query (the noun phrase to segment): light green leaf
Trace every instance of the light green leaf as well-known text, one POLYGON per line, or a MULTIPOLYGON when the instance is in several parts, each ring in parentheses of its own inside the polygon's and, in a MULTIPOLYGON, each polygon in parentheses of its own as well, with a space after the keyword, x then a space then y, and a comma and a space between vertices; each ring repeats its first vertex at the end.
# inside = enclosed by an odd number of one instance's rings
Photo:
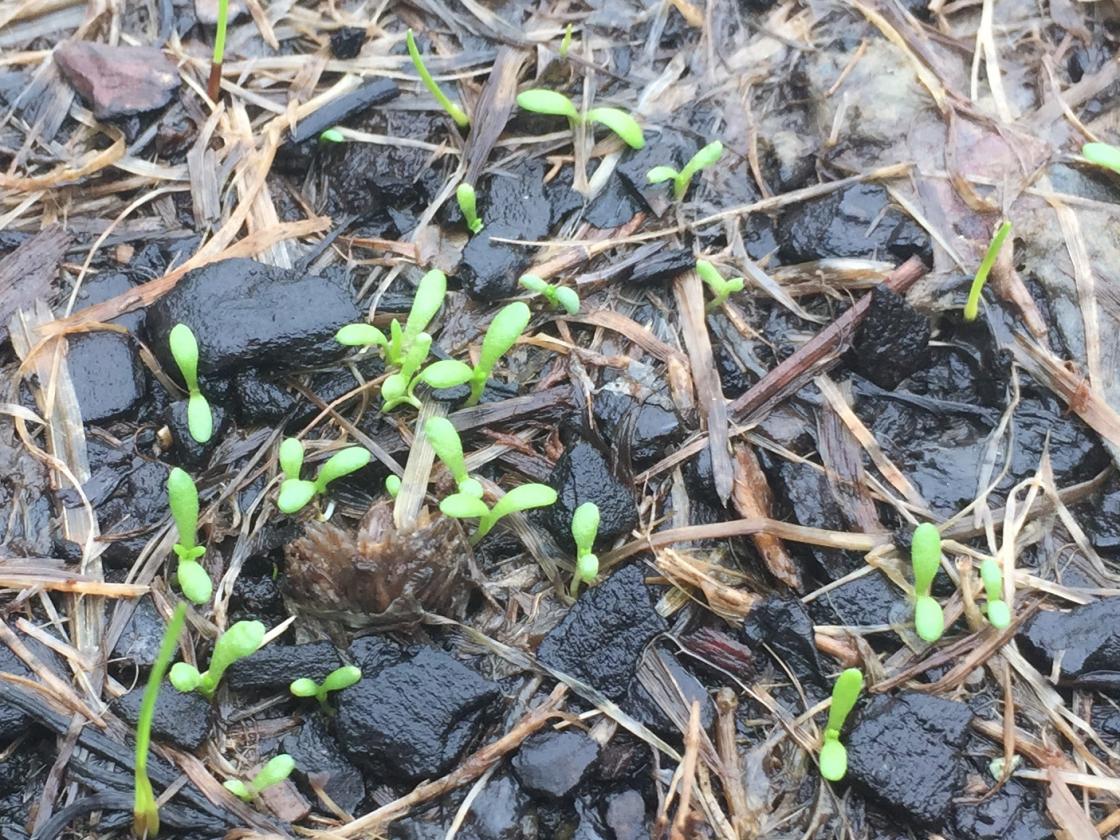
POLYGON ((484 226, 483 222, 477 212, 477 205, 476 194, 473 186, 467 183, 461 183, 457 188, 456 192, 457 202, 469 230, 474 234, 480 233, 484 226))
POLYGON ((169 473, 167 481, 167 489, 170 510, 178 532, 178 543, 185 549, 189 551, 197 546, 197 525, 199 513, 199 501, 196 487, 190 475, 176 466, 169 473))
POLYGON ((971 322, 977 318, 979 302, 983 287, 1000 251, 1011 229, 1011 221, 1004 221, 997 230, 983 258, 971 285, 963 312, 964 320, 971 322))
POLYGON ((597 556, 593 552, 579 555, 576 565, 576 576, 585 583, 590 584, 597 578, 599 570, 599 561, 597 556))
POLYGON ((304 457, 304 447, 298 438, 286 438, 279 447, 278 460, 283 475, 289 479, 299 479, 304 457))
POLYGON ((944 633, 944 619, 942 607, 936 600, 928 596, 919 596, 915 603, 915 629, 919 637, 925 641, 931 643, 938 641, 944 633))
POLYGON ((724 283, 723 278, 713 264, 706 260, 701 259, 696 261, 696 271, 701 280, 707 285, 713 294, 718 295, 722 292, 724 283))
POLYGON ((436 268, 424 274, 418 285, 403 332, 403 339, 406 350, 427 327, 436 315, 443 304, 446 294, 447 280, 445 274, 436 268))
POLYGON ((324 130, 319 136, 319 140, 324 142, 339 143, 346 142, 343 134, 335 127, 324 130))
POLYGON ((204 568, 196 561, 179 560, 177 571, 177 581, 185 597, 196 605, 203 605, 209 602, 212 592, 212 583, 204 568))
POLYGON ((297 479, 286 479, 281 484, 277 500, 277 508, 282 512, 289 515, 297 512, 310 502, 316 493, 316 486, 314 482, 297 479))
POLYGON ((190 328, 186 324, 178 323, 172 329, 169 335, 169 345, 171 353, 178 367, 186 385, 188 392, 196 391, 198 387, 197 372, 199 357, 199 351, 196 339, 190 328))
POLYGON ((291 694, 297 697, 306 698, 316 697, 319 688, 315 681, 309 678, 299 678, 290 683, 289 688, 291 694))
POLYGON ((567 96, 547 89, 530 89, 519 94, 516 99, 517 103, 522 109, 537 113, 567 117, 573 120, 579 120, 579 114, 575 105, 567 96))
POLYGON ((518 281, 519 285, 526 290, 534 293, 541 294, 548 288, 549 284, 537 275, 527 274, 521 276, 518 281))
POLYGON ((849 668, 842 672, 837 679, 834 685, 826 730, 831 730, 839 733, 855 705, 863 686, 863 674, 858 668, 849 668))
POLYGON ((915 594, 919 596, 929 595, 932 582, 940 566, 941 552, 941 544, 939 532, 933 524, 926 522, 920 524, 915 530, 912 538, 911 555, 914 577, 915 594))
POLYGON ((468 474, 460 437, 453 424, 444 417, 431 417, 424 426, 424 432, 436 455, 449 471, 455 481, 459 483, 467 479, 468 474))
POLYGON ((439 505, 441 512, 446 516, 457 519, 480 518, 488 515, 490 511, 486 504, 480 499, 461 493, 457 493, 444 498, 439 505))
POLYGON ((835 739, 826 739, 822 746, 819 759, 821 775, 827 780, 837 782, 843 779, 846 774, 847 766, 847 756, 846 749, 840 741, 835 739))
POLYGON ((217 638, 206 675, 207 681, 215 688, 225 671, 235 662, 249 656, 261 647, 266 631, 264 625, 258 621, 238 621, 217 638))
POLYGON ((1002 597, 1003 581, 1003 575, 999 563, 992 558, 988 558, 981 563, 980 573, 987 597, 989 601, 997 600, 1002 597))
POLYGON ((554 504, 557 498, 557 492, 552 488, 544 484, 532 483, 518 486, 512 489, 496 502, 491 512, 491 516, 495 521, 512 512, 545 507, 554 504))
POLYGON ((1120 149, 1110 144, 1095 142, 1091 142, 1083 145, 1081 153, 1090 163, 1113 170, 1115 172, 1120 173, 1120 149))
POLYGON ((176 689, 181 692, 188 692, 193 691, 201 684, 201 675, 197 669, 185 662, 179 662, 173 665, 169 673, 169 680, 176 689))
POLYGON ((674 189, 674 198, 679 201, 684 198, 693 177, 700 170, 714 165, 723 154, 723 144, 717 140, 705 146, 696 153, 688 162, 675 180, 674 189))
POLYGON ((409 55, 423 83, 438 102, 460 128, 467 128, 470 123, 469 117, 462 109, 452 103, 435 81, 426 67, 416 45, 413 33, 410 28, 406 34, 406 44, 409 55))
POLYGON ((375 345, 381 347, 387 346, 388 341, 382 331, 370 324, 356 323, 344 326, 336 333, 335 338, 337 342, 346 346, 366 346, 375 345))
POLYGON ((997 629, 1001 630, 1006 628, 1010 625, 1012 617, 1010 609, 1007 603, 1002 600, 997 599, 995 600, 989 600, 987 604, 987 615, 990 623, 997 629))
POLYGON ((459 361, 450 359, 435 362, 428 366, 418 375, 418 379, 434 389, 441 389, 455 387, 470 381, 473 372, 469 365, 459 361))
POLYGON ((476 479, 467 477, 457 483, 457 489, 459 493, 481 499, 484 494, 484 489, 481 483, 476 479))
POLYGON ((295 760, 288 754, 279 754, 268 761, 264 767, 253 778, 251 786, 259 792, 264 790, 287 779, 295 767, 295 760))
POLYGON ((556 301, 565 311, 569 315, 573 316, 579 313, 580 307, 580 300, 578 294, 572 289, 565 287, 557 287, 555 293, 556 301))
POLYGON ((213 418, 209 404, 205 397, 198 391, 193 391, 188 398, 187 409, 187 422, 189 434, 197 443, 204 444, 211 439, 213 432, 213 418))
POLYGON ((678 171, 671 166, 657 166, 649 170, 647 174, 647 181, 651 184, 655 184, 676 179, 678 175, 678 171))
POLYGON ((324 680, 322 686, 322 690, 326 692, 339 691, 354 685, 361 679, 362 673, 360 669, 354 666, 348 665, 339 668, 330 673, 324 680))
POLYGON ((391 498, 396 498, 399 493, 401 486, 401 478, 392 474, 385 478, 385 489, 391 498))
POLYGON ((640 149, 644 147, 645 141, 640 125, 631 115, 619 109, 608 107, 598 107, 588 111, 586 118, 591 121, 603 124, 621 138, 626 144, 635 149, 640 149))
POLYGON ((578 506, 573 514, 571 525, 571 533, 576 546, 576 553, 577 557, 590 553, 593 549, 600 523, 600 512, 595 502, 585 502, 578 506))
POLYGON ((343 449, 330 457, 318 471, 315 483, 316 489, 320 493, 325 491, 327 486, 333 481, 362 469, 370 462, 372 455, 368 450, 360 446, 352 446, 343 449))
POLYGON ((230 779, 223 782, 223 787, 233 795, 246 802, 251 802, 254 797, 254 793, 241 781, 236 779, 230 779))
POLYGON ((509 304, 499 311, 489 326, 483 339, 479 361, 472 375, 472 392, 467 404, 472 405, 477 403, 485 386, 486 381, 497 362, 516 342, 527 326, 531 317, 531 313, 527 305, 520 300, 509 304))

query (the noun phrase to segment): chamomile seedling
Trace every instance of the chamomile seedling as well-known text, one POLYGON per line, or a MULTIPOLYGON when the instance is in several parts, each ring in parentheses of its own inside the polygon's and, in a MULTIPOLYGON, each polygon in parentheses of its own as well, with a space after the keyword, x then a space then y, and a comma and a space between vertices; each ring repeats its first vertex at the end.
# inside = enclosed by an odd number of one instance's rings
POLYGON ((529 323, 531 313, 527 305, 519 300, 509 304, 499 311, 489 326, 483 338, 479 359, 472 372, 470 379, 471 393, 465 405, 470 406, 478 403, 491 373, 499 360, 517 342, 529 323))
POLYGON ((566 117, 573 126, 590 122, 601 124, 611 130, 631 148, 640 149, 645 146, 645 139, 641 128, 635 119, 623 110, 610 107, 594 107, 582 115, 572 100, 563 94, 545 89, 529 89, 517 95, 517 104, 524 110, 541 114, 566 117))
POLYGON ((571 526, 571 532, 576 548, 576 563, 570 590, 572 597, 576 597, 581 583, 590 586, 598 576, 599 562, 593 550, 600 522, 600 512, 595 502, 585 502, 574 510, 571 526))
POLYGON ((224 673, 234 662, 247 657, 260 648, 265 636, 265 627, 260 621, 238 621, 219 637, 215 643, 208 670, 202 672, 186 662, 178 662, 171 668, 169 679, 173 686, 181 692, 197 691, 208 699, 212 698, 224 673))
POLYGON ((545 507, 555 503, 558 494, 552 488, 542 484, 525 484, 512 489, 499 499, 493 507, 488 506, 482 499, 462 492, 455 493, 443 499, 438 507, 445 516, 458 519, 478 519, 478 527, 470 540, 472 544, 476 544, 488 534, 499 520, 513 512, 545 507))
POLYGON ((327 702, 329 692, 342 690, 356 684, 362 677, 361 670, 354 666, 346 665, 333 671, 325 677, 322 683, 316 683, 312 678, 301 678, 292 682, 289 687, 291 694, 303 698, 315 698, 325 713, 332 714, 327 702))
POLYGON ((323 495, 332 481, 355 472, 368 464, 372 456, 368 450, 360 446, 347 447, 333 454, 319 469, 314 481, 300 479, 304 455, 302 443, 296 438, 287 438, 281 444, 278 459, 284 479, 281 484, 276 506, 282 513, 293 514, 299 511, 318 495, 323 495))
POLYGON ((941 606, 930 594, 933 581, 940 566, 941 552, 940 536, 936 526, 928 522, 921 524, 916 528, 912 538, 911 555, 914 577, 915 603, 915 629, 920 638, 927 642, 932 643, 940 639, 944 631, 944 618, 941 606))
POLYGON ((463 182, 456 188, 456 199, 468 230, 473 234, 478 234, 483 230, 484 224, 477 211, 477 199, 474 187, 470 184, 463 182))
POLYGON ((169 348, 184 380, 188 394, 187 417, 189 434, 197 443, 207 443, 213 434, 213 421, 210 406, 200 390, 198 380, 199 349, 195 335, 187 325, 180 323, 174 326, 169 335, 169 348))
POLYGON ((457 492, 480 500, 483 495, 483 487, 479 481, 469 476, 460 437, 453 424, 444 417, 430 417, 425 424, 424 433, 437 456, 447 469, 456 483, 457 492))
POLYGON ((981 563, 980 572, 987 600, 986 612, 989 622, 997 629, 1003 630, 1011 624, 1011 613, 1009 605, 1003 600, 1003 575, 999 564, 993 558, 988 558, 981 563))
POLYGON ((212 592, 212 584, 205 570, 199 562, 207 549, 197 543, 197 527, 199 512, 199 502, 197 489, 190 475, 177 467, 171 469, 167 482, 167 489, 169 505, 178 535, 178 540, 172 547, 178 559, 176 577, 183 594, 193 603, 200 605, 208 602, 212 592))
POLYGON ((708 304, 707 309, 710 312, 722 307, 731 294, 741 292, 744 287, 744 281, 742 277, 727 279, 723 278, 713 264, 705 260, 697 260, 696 265, 696 270, 701 279, 708 287, 714 296, 712 301, 708 304))
POLYGON ((521 277, 518 282, 520 286, 528 291, 541 295, 549 304, 555 308, 563 309, 569 316, 578 314, 580 307, 580 298, 575 290, 555 284, 548 283, 536 275, 526 274, 521 277))
POLYGON ((819 757, 819 765, 822 776, 829 781, 840 781, 847 774, 847 752, 840 740, 840 732, 857 701, 863 685, 863 674, 858 668, 851 668, 842 672, 834 685, 827 724, 819 757))
POLYGON ((972 282, 963 312, 964 321, 974 321, 978 315, 978 310, 981 293, 988 276, 1011 229, 1011 221, 1004 221, 997 230, 980 264, 972 282))
POLYGON ((259 772, 248 783, 235 779, 231 779, 223 782, 223 786, 231 793, 247 803, 256 799, 262 791, 287 779, 295 768, 295 762, 291 755, 281 754, 270 759, 259 772))
POLYGON ((657 166, 647 172, 647 179, 651 185, 667 181, 673 181, 673 199, 679 201, 684 198, 694 175, 701 170, 715 165, 723 154, 723 144, 717 140, 701 148, 687 163, 679 173, 675 168, 668 166, 657 166))

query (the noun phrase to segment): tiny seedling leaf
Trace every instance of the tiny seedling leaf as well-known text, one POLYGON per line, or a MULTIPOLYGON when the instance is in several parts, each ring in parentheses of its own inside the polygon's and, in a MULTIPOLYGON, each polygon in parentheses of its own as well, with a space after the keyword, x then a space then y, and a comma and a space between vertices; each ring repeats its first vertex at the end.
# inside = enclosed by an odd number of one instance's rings
POLYGON ((532 483, 518 486, 512 489, 497 501, 491 511, 491 516, 495 521, 513 512, 545 507, 554 504, 557 498, 557 492, 552 488, 544 484, 532 483))
POLYGON ((216 640, 212 656, 206 674, 206 681, 210 686, 210 693, 215 688, 226 670, 235 662, 249 656, 257 650, 263 642, 266 630, 260 621, 238 621, 216 640))
POLYGON ((403 331, 404 350, 407 352, 412 343, 422 334, 438 312, 445 300, 447 283, 446 275, 438 269, 434 269, 423 275, 418 285, 403 331))
POLYGON ((573 34, 573 24, 570 22, 566 25, 559 49, 559 55, 561 59, 565 59, 571 46, 573 34))
POLYGON ((199 513, 199 501, 196 487, 190 475, 176 466, 170 470, 167 482, 167 489, 170 510, 178 533, 178 543, 188 551, 197 545, 197 525, 199 513))
POLYGON ((590 584, 597 578, 599 569, 599 561, 597 555, 590 553, 580 555, 576 564, 576 575, 584 583, 590 584))
POLYGON ((476 193, 472 185, 462 182, 456 189, 457 202, 462 213, 467 226, 471 233, 478 234, 484 228, 484 224, 477 211, 477 202, 476 193))
POLYGON ((385 478, 385 489, 391 498, 396 498, 399 493, 401 486, 401 478, 392 474, 385 478))
POLYGON ((335 143, 342 143, 346 140, 337 127, 334 127, 324 130, 319 136, 320 141, 335 143))
POLYGON ((481 499, 462 493, 457 493, 446 497, 439 504, 440 511, 446 516, 457 519, 480 518, 487 516, 491 511, 481 499))
POLYGON ((337 342, 346 346, 364 346, 375 345, 381 347, 386 347, 388 341, 382 331, 370 324, 354 323, 345 326, 338 330, 335 337, 337 342))
POLYGON ((295 768, 295 761, 289 754, 279 754, 268 761, 265 765, 254 777, 250 785, 258 793, 287 779, 295 768))
POLYGON ((198 390, 197 370, 199 358, 199 351, 197 342, 193 332, 186 324, 178 323, 171 330, 169 336, 169 345, 171 353, 182 375, 188 391, 194 391, 198 390))
POLYGON ((987 615, 990 623, 997 629, 1003 630, 1011 624, 1011 613, 1008 605, 1004 600, 997 599, 995 600, 989 600, 987 604, 987 615))
POLYGON ((521 276, 518 282, 520 286, 528 291, 538 294, 543 294, 550 285, 537 275, 527 274, 521 276))
POLYGON ((197 561, 181 559, 177 567, 176 576, 181 590, 188 600, 197 605, 202 605, 208 602, 212 593, 212 583, 204 568, 197 561))
POLYGON ((719 160, 723 153, 723 144, 717 140, 701 148, 688 162, 675 179, 674 186, 674 198, 679 201, 685 197, 692 179, 697 172, 713 165, 719 160))
POLYGON ((207 443, 211 439, 213 432, 213 418, 209 404, 205 397, 198 391, 192 391, 188 397, 187 410, 187 418, 188 432, 195 441, 201 444, 207 443))
POLYGON ((223 787, 233 795, 246 802, 250 802, 254 798, 254 794, 245 783, 240 780, 234 779, 230 779, 223 782, 223 787))
POLYGON ((438 458, 448 470, 458 485, 468 478, 468 474, 460 437, 453 424, 444 417, 432 417, 425 423, 424 432, 438 458))
POLYGON ((173 665, 169 673, 169 680, 177 690, 184 693, 194 691, 201 684, 201 674, 196 668, 185 662, 178 662, 173 665))
POLYGON ((306 698, 311 698, 316 696, 318 691, 318 686, 314 680, 305 677, 297 679, 290 683, 289 688, 291 694, 297 697, 306 698))
POLYGON ((435 362, 425 368, 418 376, 419 380, 435 389, 441 389, 454 387, 470 382, 473 372, 469 365, 459 361, 450 359, 435 362))
POLYGON ((331 482, 354 472, 364 467, 370 462, 372 455, 368 450, 360 446, 352 446, 343 449, 330 457, 319 470, 315 482, 316 491, 322 493, 331 482))
POLYGON ((914 585, 916 595, 921 596, 929 595, 932 582, 940 566, 941 552, 941 542, 938 530, 933 524, 927 522, 919 524, 912 535, 911 556, 915 580, 914 585))
POLYGON ((940 639, 944 631, 944 618, 941 605, 933 598, 929 596, 919 596, 915 603, 915 629, 919 637, 930 643, 934 643, 940 639))
POLYGON ((294 514, 307 505, 316 494, 316 486, 314 482, 297 479, 286 479, 281 484, 277 500, 277 506, 280 511, 286 514, 294 514))
POLYGON ((278 459, 281 470, 284 476, 289 479, 299 479, 304 456, 304 449, 302 443, 296 438, 286 438, 279 446, 278 459))
POLYGON ((980 569, 980 574, 988 600, 996 600, 1002 598, 1003 580, 1002 571, 998 562, 990 557, 982 562, 980 569))
POLYGON ((473 372, 471 381, 472 389, 466 405, 474 405, 480 399, 487 380, 498 360, 513 346, 524 331, 531 317, 531 313, 525 302, 517 301, 507 305, 494 317, 483 338, 479 361, 473 372))
POLYGON ((576 552, 577 558, 592 552, 600 523, 600 512, 595 502, 585 502, 578 506, 573 514, 571 525, 571 533, 576 546, 576 552))
POLYGON ((586 119, 606 126, 622 139, 626 144, 635 149, 642 149, 646 143, 640 126, 634 118, 626 112, 619 109, 608 107, 596 107, 587 112, 586 119))
POLYGON ((567 287, 557 287, 555 291, 555 297, 557 302, 568 314, 573 316, 579 313, 580 307, 580 300, 578 295, 574 290, 567 287))
POLYGON ((361 679, 362 673, 360 669, 354 666, 347 665, 339 668, 329 674, 324 680, 321 689, 324 692, 339 691, 354 685, 361 679))
POLYGON ((647 174, 647 181, 651 184, 655 184, 677 179, 678 171, 670 166, 658 166, 649 170, 647 174))
POLYGON ((842 780, 846 774, 847 766, 847 756, 846 749, 840 741, 834 738, 826 738, 820 752, 819 760, 821 775, 827 780, 835 782, 842 780))
POLYGON ((830 730, 839 733, 855 705, 863 686, 863 675, 859 668, 849 668, 841 673, 834 684, 826 731, 830 730))
POLYGON ((1083 157, 1091 163, 1114 171, 1120 174, 1120 148, 1107 143, 1091 142, 1083 145, 1081 152, 1083 157))
POLYGON ((522 109, 537 113, 567 117, 573 120, 579 120, 579 114, 575 105, 567 96, 547 89, 530 89, 519 94, 516 99, 517 103, 522 109))

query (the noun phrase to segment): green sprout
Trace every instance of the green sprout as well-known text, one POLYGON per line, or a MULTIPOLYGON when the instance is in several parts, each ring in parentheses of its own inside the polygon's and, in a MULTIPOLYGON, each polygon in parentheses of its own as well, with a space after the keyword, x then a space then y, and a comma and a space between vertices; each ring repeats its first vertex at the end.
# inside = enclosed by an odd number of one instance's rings
POLYGON ((292 682, 289 687, 291 694, 297 697, 306 698, 316 698, 324 712, 332 714, 327 702, 327 696, 329 692, 342 690, 356 684, 362 677, 361 669, 348 665, 339 668, 329 673, 320 685, 310 678, 301 678, 292 682))
POLYGON ((167 482, 167 489, 169 505, 178 534, 178 542, 173 545, 173 550, 179 559, 176 575, 180 587, 186 597, 195 604, 205 604, 211 598, 212 584, 205 570, 199 561, 207 549, 197 543, 197 527, 199 512, 199 500, 196 486, 189 474, 176 466, 170 470, 167 482))
POLYGON ((345 142, 345 138, 337 127, 333 127, 323 131, 319 136, 319 140, 322 142, 341 143, 345 142))
POLYGON ((571 526, 571 532, 576 548, 576 563, 570 590, 572 597, 576 597, 581 582, 591 585, 599 574, 599 560, 592 550, 597 537, 600 520, 600 512, 595 502, 584 502, 574 511, 571 526))
POLYGON ((207 94, 209 99, 216 103, 220 95, 221 69, 225 49, 228 19, 229 0, 218 0, 218 6, 215 38, 210 73, 207 85, 207 94))
POLYGON ((567 117, 571 125, 584 124, 590 122, 602 124, 619 136, 630 148, 639 149, 644 148, 645 142, 641 127, 633 117, 620 109, 608 107, 598 107, 589 109, 585 114, 581 114, 572 100, 563 94, 545 89, 531 89, 518 94, 516 102, 524 110, 542 114, 567 117))
POLYGON ((542 295, 552 307, 564 309, 570 316, 578 314, 580 307, 580 300, 578 294, 572 289, 554 284, 548 283, 536 275, 527 274, 522 276, 518 282, 521 287, 531 292, 542 295))
POLYGON ((916 528, 912 538, 911 556, 914 573, 915 607, 915 628, 920 638, 929 643, 936 642, 944 633, 944 619, 941 606, 930 594, 932 583, 940 566, 941 550, 941 542, 939 533, 936 527, 930 523, 922 523, 916 528))
POLYGON ((335 480, 355 472, 368 464, 372 456, 368 450, 360 446, 347 447, 335 453, 320 467, 314 481, 302 480, 300 476, 304 457, 304 447, 297 438, 287 438, 281 444, 278 458, 282 474, 286 476, 280 487, 277 503, 278 509, 287 514, 295 514, 314 498, 325 493, 329 484, 335 480))
POLYGON ((458 492, 480 500, 483 495, 483 487, 479 481, 470 477, 468 473, 461 441, 457 431, 452 423, 444 417, 430 417, 424 427, 424 432, 434 451, 455 480, 458 492))
POLYGON ((1120 174, 1120 149, 1110 144, 1097 142, 1091 142, 1083 145, 1081 153, 1086 160, 1093 164, 1113 171, 1120 174))
POLYGON ((429 91, 459 127, 464 129, 469 126, 470 120, 466 113, 449 99, 440 88, 426 67, 416 45, 413 31, 409 29, 406 35, 406 43, 409 55, 422 81, 429 91))
POLYGON ((159 818, 158 807, 147 772, 147 763, 150 746, 151 728, 161 683, 173 656, 176 643, 185 623, 186 603, 179 602, 164 633, 157 656, 152 666, 142 698, 136 730, 135 749, 133 832, 136 837, 155 837, 159 830, 159 818))
MULTIPOLYGON (((347 346, 378 346, 382 351, 386 365, 401 368, 409 354, 443 304, 446 295, 447 279, 443 272, 437 269, 428 272, 422 277, 417 287, 404 327, 395 318, 390 325, 390 337, 386 338, 383 332, 370 324, 350 324, 341 328, 335 336, 336 341, 347 346)), ((428 353, 426 349, 418 364, 422 364, 428 353)))
POLYGON ((398 495, 401 487, 401 477, 391 474, 386 477, 384 484, 386 491, 390 497, 395 499, 398 495))
POLYGON ((558 494, 552 488, 542 484, 525 484, 512 489, 499 499, 492 508, 479 498, 460 491, 445 498, 439 504, 441 512, 448 517, 459 519, 475 518, 479 520, 478 527, 470 540, 472 544, 476 544, 484 538, 499 520, 510 513, 549 506, 555 503, 558 494))
POLYGON ((571 46, 573 37, 573 26, 570 21, 566 26, 559 50, 559 55, 561 59, 565 59, 567 56, 571 46))
POLYGON ((725 280, 711 263, 705 260, 697 260, 696 265, 696 270, 702 281, 707 285, 714 296, 713 300, 709 303, 707 308, 709 312, 722 307, 732 293, 738 293, 744 289, 744 281, 742 277, 737 277, 725 280))
POLYGON ((467 383, 473 374, 469 365, 454 359, 438 360, 419 371, 419 367, 426 358, 431 344, 431 337, 425 333, 421 333, 404 359, 400 371, 387 377, 382 384, 381 393, 383 400, 382 412, 388 412, 405 403, 419 409, 422 403, 415 395, 415 388, 422 383, 434 389, 452 388, 467 383))
POLYGON ((997 629, 1005 629, 1011 623, 1011 614, 1009 606, 1003 599, 1003 578, 1002 571, 998 563, 992 557, 981 562, 980 573, 987 597, 987 614, 989 622, 997 629))
POLYGON ((963 312, 964 319, 969 322, 974 321, 978 315, 978 310, 981 293, 990 271, 994 264, 1000 250, 1011 229, 1011 221, 1004 221, 997 230, 981 262, 972 282, 963 312))
POLYGON ((500 359, 517 341, 527 326, 531 316, 528 306, 519 300, 506 306, 494 317, 483 338, 479 360, 470 377, 471 393, 465 405, 470 406, 477 404, 481 398, 486 383, 495 365, 500 359))
POLYGON ((223 786, 228 791, 247 803, 255 800, 263 790, 286 780, 295 768, 295 761, 289 754, 280 754, 268 761, 260 771, 247 783, 234 779, 223 782, 223 786))
POLYGON ((863 686, 863 675, 859 668, 850 668, 841 673, 834 686, 827 724, 819 757, 820 774, 829 781, 840 781, 846 775, 847 765, 847 750, 838 738, 845 722, 855 705, 863 686))
POLYGON ((651 169, 647 174, 648 183, 655 184, 670 180, 673 180, 673 194, 674 200, 679 201, 684 198, 694 175, 702 169, 713 166, 719 160, 723 153, 723 144, 717 140, 701 148, 687 163, 680 172, 669 166, 658 166, 651 169))
POLYGON ((188 393, 187 420, 189 433, 196 442, 204 444, 210 440, 213 432, 213 421, 209 404, 199 389, 198 372, 199 351, 197 341, 191 329, 184 324, 178 323, 172 329, 169 335, 169 344, 170 350, 184 380, 188 393))
POLYGON ((265 628, 260 621, 239 621, 233 625, 216 640, 209 667, 206 671, 201 673, 193 666, 185 662, 178 662, 171 668, 169 679, 173 686, 181 692, 197 691, 208 699, 212 698, 223 675, 230 665, 239 660, 247 657, 259 649, 264 640, 265 628))
POLYGON ((479 234, 485 226, 477 212, 477 205, 476 192, 472 185, 464 182, 459 185, 456 190, 456 196, 458 204, 468 228, 472 234, 479 234))

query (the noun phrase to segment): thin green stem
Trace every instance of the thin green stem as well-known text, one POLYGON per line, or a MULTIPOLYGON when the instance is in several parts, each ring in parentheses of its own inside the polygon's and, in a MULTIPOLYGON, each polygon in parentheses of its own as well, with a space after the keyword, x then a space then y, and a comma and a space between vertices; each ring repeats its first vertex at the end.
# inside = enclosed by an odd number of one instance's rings
POLYGON ((134 832, 139 836, 155 837, 159 829, 158 809, 147 773, 147 762, 150 745, 151 726, 162 681, 173 656, 178 639, 185 622, 186 602, 179 602, 162 640, 157 657, 150 672, 143 696, 137 725, 135 751, 134 832))
POLYGON ((964 319, 970 322, 977 318, 980 296, 984 285, 1002 246, 1011 229, 1011 221, 1004 221, 1000 226, 990 244, 973 280, 963 313, 964 319))
POLYGON ((467 128, 471 122, 465 112, 451 101, 442 91, 426 67, 416 45, 413 33, 411 29, 406 33, 406 45, 411 59, 422 81, 432 95, 460 128, 467 128))

